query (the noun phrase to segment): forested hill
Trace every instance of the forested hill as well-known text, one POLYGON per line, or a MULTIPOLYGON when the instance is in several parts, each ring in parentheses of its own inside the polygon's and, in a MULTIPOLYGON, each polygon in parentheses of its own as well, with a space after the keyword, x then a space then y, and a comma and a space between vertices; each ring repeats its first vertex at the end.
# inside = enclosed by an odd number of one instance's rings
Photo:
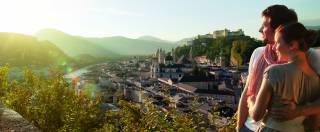
POLYGON ((225 37, 211 38, 202 38, 201 36, 197 36, 194 41, 192 45, 185 45, 177 47, 175 50, 177 56, 188 55, 190 52, 191 47, 192 49, 192 54, 193 56, 197 56, 206 55, 209 59, 213 61, 216 57, 222 56, 226 58, 226 63, 228 66, 229 62, 231 62, 236 65, 239 64, 239 65, 244 64, 248 62, 253 51, 256 48, 263 45, 264 44, 260 41, 255 39, 248 36, 225 37))
POLYGON ((37 38, 31 36, 15 33, 0 32, 0 64, 2 65, 7 63, 11 65, 12 66, 28 66, 32 65, 41 66, 49 66, 58 65, 66 62, 71 60, 71 58, 69 57, 61 50, 53 44, 47 41, 41 41, 37 40, 37 38))

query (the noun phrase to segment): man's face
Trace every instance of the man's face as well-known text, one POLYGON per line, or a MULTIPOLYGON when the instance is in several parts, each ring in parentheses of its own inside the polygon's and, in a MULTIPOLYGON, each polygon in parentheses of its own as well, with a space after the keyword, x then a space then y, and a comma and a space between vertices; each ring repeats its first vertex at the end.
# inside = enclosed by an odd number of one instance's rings
POLYGON ((264 16, 262 18, 262 24, 260 30, 259 28, 259 32, 263 35, 262 36, 263 41, 267 44, 274 44, 274 35, 275 35, 274 30, 271 26, 270 23, 270 17, 264 16))

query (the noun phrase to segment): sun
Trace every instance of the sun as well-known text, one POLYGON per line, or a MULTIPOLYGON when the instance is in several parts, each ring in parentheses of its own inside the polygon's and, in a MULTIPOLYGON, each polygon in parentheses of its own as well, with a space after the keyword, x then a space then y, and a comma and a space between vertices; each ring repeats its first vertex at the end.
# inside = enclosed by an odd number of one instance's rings
POLYGON ((1 16, 0 32, 15 32, 27 34, 32 34, 36 31, 42 28, 46 27, 46 26, 50 20, 51 19, 47 17, 50 13, 48 9, 50 9, 50 2, 48 1, 34 0, 0 0, 0 18, 1 16))

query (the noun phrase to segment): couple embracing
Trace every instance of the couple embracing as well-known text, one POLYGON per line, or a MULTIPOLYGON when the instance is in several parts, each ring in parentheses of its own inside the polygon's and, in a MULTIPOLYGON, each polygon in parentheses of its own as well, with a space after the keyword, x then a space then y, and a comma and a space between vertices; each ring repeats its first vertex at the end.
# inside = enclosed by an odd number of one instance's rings
POLYGON ((320 124, 320 53, 309 47, 311 47, 316 37, 316 32, 305 29, 304 25, 298 22, 297 15, 294 10, 290 9, 283 5, 273 5, 266 8, 262 13, 262 25, 259 31, 261 33, 266 46, 260 47, 255 50, 250 58, 248 75, 246 85, 240 99, 238 111, 237 131, 242 132, 260 131, 265 132, 290 132, 317 131, 320 124))

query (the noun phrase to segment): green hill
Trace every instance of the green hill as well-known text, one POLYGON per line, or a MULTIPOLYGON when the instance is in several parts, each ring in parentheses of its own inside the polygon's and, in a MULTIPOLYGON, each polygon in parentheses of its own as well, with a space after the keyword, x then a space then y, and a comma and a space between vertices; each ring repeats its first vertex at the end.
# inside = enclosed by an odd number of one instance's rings
MULTIPOLYGON (((161 48, 166 50, 168 51, 172 50, 170 49, 177 46, 176 45, 172 43, 163 41, 158 40, 160 39, 155 40, 155 39, 150 40, 150 37, 148 37, 148 40, 134 39, 127 38, 125 37, 117 36, 115 37, 93 38, 86 38, 86 40, 90 41, 90 42, 98 44, 103 47, 107 49, 111 50, 119 54, 124 55, 143 55, 155 53, 158 48, 161 48)), ((146 39, 146 37, 145 37, 141 39, 146 39)))
POLYGON ((75 56, 85 54, 91 55, 95 57, 113 57, 118 55, 116 54, 110 50, 108 50, 101 46, 86 40, 81 37, 73 36, 57 30, 53 29, 45 29, 36 33, 35 36, 41 40, 47 40, 53 43, 67 54, 74 57, 75 56))
POLYGON ((39 41, 36 37, 21 34, 15 33, 0 32, 0 64, 2 65, 6 63, 8 63, 12 66, 28 66, 32 65, 37 66, 47 66, 58 65, 71 60, 66 54, 53 44, 51 42, 45 41, 39 41))

